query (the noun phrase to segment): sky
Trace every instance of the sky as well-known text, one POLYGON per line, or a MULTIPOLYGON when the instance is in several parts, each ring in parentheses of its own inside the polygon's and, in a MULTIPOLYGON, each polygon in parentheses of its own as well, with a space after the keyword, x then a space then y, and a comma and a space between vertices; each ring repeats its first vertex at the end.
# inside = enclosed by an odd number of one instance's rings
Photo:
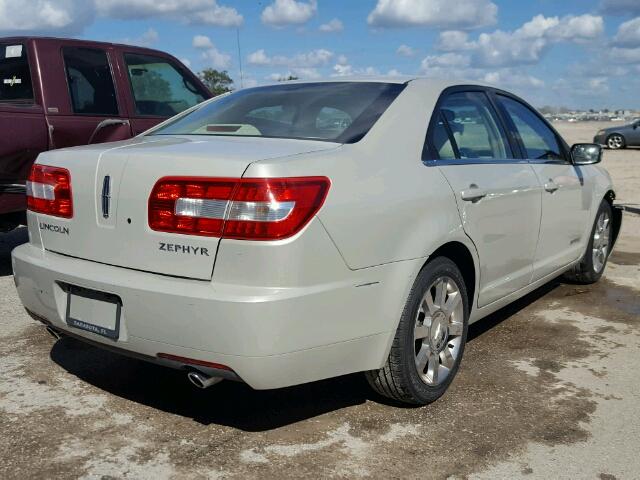
POLYGON ((409 75, 485 82, 517 93, 538 107, 546 105, 586 108, 640 109, 640 0, 214 0, 0 0, 0 36, 19 35, 41 35, 71 37, 140 45, 170 52, 197 72, 205 68, 227 70, 239 88, 263 84, 291 75, 304 79, 358 75, 409 75))

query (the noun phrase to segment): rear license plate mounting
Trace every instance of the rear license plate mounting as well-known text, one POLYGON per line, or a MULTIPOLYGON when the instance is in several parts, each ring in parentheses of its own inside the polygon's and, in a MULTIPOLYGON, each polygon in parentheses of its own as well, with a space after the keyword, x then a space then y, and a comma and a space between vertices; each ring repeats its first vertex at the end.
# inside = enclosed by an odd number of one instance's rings
POLYGON ((115 340, 119 338, 120 323, 122 303, 121 299, 116 295, 67 284, 65 288, 67 294, 66 317, 66 322, 69 326, 87 331, 115 340), (91 322, 92 318, 75 318, 72 309, 72 302, 75 297, 76 303, 87 304, 95 301, 94 308, 108 311, 114 309, 115 321, 109 321, 109 325, 97 325, 91 322))

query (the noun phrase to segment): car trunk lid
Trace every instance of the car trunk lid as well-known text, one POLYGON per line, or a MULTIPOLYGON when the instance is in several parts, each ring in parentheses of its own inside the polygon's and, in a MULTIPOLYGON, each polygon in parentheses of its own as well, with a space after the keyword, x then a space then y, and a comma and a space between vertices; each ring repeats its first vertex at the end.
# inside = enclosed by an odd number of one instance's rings
POLYGON ((326 142, 281 139, 195 136, 150 136, 108 145, 84 147, 48 152, 38 163, 67 168, 71 174, 74 218, 68 219, 39 215, 40 234, 45 248, 58 253, 112 265, 174 276, 199 279, 211 279, 219 238, 153 231, 148 225, 148 200, 153 187, 160 178, 169 176, 241 178, 250 163, 264 159, 284 157, 308 152, 335 148, 337 144, 326 142))

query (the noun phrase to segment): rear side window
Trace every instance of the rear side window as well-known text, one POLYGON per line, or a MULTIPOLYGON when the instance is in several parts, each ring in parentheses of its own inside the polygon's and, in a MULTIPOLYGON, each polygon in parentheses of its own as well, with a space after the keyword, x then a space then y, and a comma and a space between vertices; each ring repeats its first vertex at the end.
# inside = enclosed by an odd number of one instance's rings
POLYGON ((440 159, 508 159, 512 156, 506 136, 485 93, 481 92, 461 92, 448 95, 442 103, 439 112, 431 141, 433 146, 438 153, 440 159))
POLYGON ((148 55, 134 54, 125 54, 124 56, 132 89, 137 115, 170 117, 203 101, 204 97, 199 88, 171 62, 162 58, 148 55))
POLYGON ((432 142, 438 154, 438 159, 446 160, 455 159, 456 155, 453 149, 452 138, 449 133, 447 125, 445 124, 445 120, 441 112, 438 116, 436 125, 434 130, 432 142))
POLYGON ((87 115, 118 116, 118 109, 114 84, 109 62, 105 51, 99 49, 75 47, 64 47, 63 54, 68 85, 72 106, 74 113, 87 115))
POLYGON ((514 124, 526 151, 527 159, 564 160, 563 151, 553 131, 540 119, 538 115, 525 105, 508 97, 498 95, 499 102, 503 105, 514 124))
POLYGON ((0 44, 0 102, 7 103, 33 103, 34 98, 29 65, 25 46, 22 44, 0 44))

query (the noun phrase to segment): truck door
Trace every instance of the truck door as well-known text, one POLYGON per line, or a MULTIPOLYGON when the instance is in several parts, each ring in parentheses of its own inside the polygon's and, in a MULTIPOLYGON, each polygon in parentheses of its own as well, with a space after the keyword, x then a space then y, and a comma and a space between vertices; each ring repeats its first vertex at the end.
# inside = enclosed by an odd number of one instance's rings
MULTIPOLYGON (((37 78, 36 69, 31 66, 32 55, 27 42, 14 41, 0 42, 0 217, 4 214, 21 211, 26 208, 24 185, 31 165, 39 153, 47 149, 48 141, 42 103, 37 86, 32 80, 37 78)), ((2 229, 2 218, 0 218, 0 230, 2 229)))
POLYGON ((121 140, 132 137, 129 121, 119 101, 108 51, 100 48, 77 46, 65 46, 61 50, 68 97, 68 105, 47 109, 47 118, 49 126, 52 148, 60 148, 72 146, 121 140))

